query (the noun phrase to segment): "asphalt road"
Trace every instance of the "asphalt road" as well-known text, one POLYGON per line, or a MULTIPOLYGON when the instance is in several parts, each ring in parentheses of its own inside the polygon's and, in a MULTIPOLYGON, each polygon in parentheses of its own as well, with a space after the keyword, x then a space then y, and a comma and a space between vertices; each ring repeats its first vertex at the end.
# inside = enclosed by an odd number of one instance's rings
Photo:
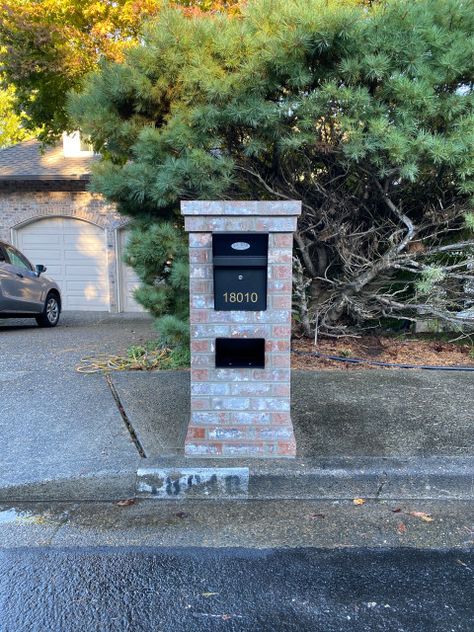
POLYGON ((473 590, 474 552, 388 550, 250 549, 160 549, 17 549, 0 552, 0 632, 165 632, 249 631, 346 632, 471 632, 474 628, 474 597, 473 590))

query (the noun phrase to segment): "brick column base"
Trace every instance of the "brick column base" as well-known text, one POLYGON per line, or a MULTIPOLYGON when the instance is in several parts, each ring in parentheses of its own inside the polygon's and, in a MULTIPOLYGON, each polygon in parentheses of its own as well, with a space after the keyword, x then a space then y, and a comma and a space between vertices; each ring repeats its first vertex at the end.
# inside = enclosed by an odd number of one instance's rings
POLYGON ((185 228, 189 233, 190 259, 191 393, 191 418, 185 442, 185 455, 198 457, 295 457, 296 446, 290 414, 290 356, 293 234, 301 207, 300 202, 182 202, 182 212, 185 217, 185 228), (269 234, 267 290, 267 309, 263 311, 214 311, 212 251, 212 232, 233 232, 264 232, 269 234), (215 367, 215 341, 217 337, 232 338, 265 338, 265 369, 224 369, 215 367))

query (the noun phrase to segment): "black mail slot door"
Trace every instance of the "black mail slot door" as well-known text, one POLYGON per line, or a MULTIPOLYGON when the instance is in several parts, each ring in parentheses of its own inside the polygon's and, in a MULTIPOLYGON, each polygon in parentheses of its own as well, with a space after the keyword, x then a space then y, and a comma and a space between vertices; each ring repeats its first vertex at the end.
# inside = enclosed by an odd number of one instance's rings
POLYGON ((267 309, 267 264, 268 234, 222 233, 214 233, 213 239, 214 289, 214 310, 229 311, 233 310, 252 311, 259 311, 267 309))

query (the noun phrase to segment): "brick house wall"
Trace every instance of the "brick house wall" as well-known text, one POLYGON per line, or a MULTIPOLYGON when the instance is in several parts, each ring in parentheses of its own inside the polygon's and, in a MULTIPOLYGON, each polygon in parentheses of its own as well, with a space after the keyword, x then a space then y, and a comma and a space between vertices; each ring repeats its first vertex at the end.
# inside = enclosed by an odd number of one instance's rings
POLYGON ((15 231, 23 224, 48 217, 67 217, 81 219, 92 223, 104 229, 107 249, 106 256, 110 298, 110 311, 114 312, 118 310, 118 282, 117 273, 118 231, 126 225, 129 220, 119 215, 114 205, 110 204, 102 196, 84 190, 84 182, 50 183, 22 182, 17 184, 13 183, 3 184, 0 188, 0 238, 9 242, 14 241, 15 231), (55 190, 62 187, 66 190, 55 190))

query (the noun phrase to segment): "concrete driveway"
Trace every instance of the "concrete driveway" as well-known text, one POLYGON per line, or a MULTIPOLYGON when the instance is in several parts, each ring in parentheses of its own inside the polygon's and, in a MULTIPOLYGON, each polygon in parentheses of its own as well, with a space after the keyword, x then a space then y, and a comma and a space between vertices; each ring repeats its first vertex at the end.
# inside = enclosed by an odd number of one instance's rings
POLYGON ((121 458, 136 462, 138 454, 123 421, 108 385, 102 375, 85 376, 77 373, 74 368, 83 356, 96 353, 121 353, 134 344, 138 344, 155 337, 150 316, 143 314, 124 314, 63 312, 59 326, 52 329, 38 328, 34 320, 0 320, 0 431, 2 438, 2 452, 0 456, 0 485, 20 484, 50 477, 53 471, 55 478, 85 475, 98 469, 112 467, 121 458))

